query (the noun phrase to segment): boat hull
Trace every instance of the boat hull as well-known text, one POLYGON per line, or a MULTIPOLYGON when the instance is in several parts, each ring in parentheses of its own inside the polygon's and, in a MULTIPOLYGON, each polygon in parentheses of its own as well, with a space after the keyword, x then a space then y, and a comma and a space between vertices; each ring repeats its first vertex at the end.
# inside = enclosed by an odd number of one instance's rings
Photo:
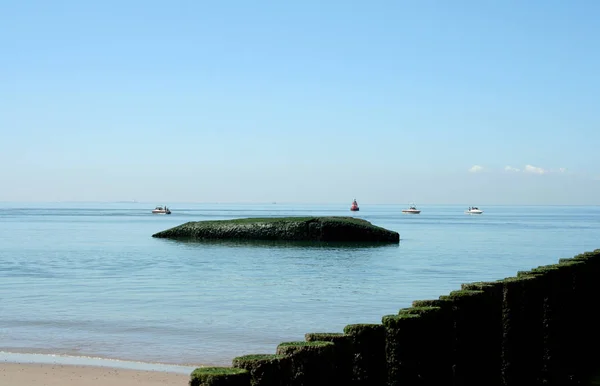
POLYGON ((353 207, 349 210, 354 211, 359 211, 359 208, 357 207, 355 208, 353 207))
POLYGON ((476 214, 481 214, 484 212, 482 211, 465 211, 466 214, 473 214, 478 215, 476 214))
POLYGON ((152 213, 153 214, 171 214, 170 210, 169 212, 163 211, 157 211, 153 210, 152 213))
POLYGON ((402 210, 402 213, 409 214, 420 214, 421 211, 419 210, 402 210))

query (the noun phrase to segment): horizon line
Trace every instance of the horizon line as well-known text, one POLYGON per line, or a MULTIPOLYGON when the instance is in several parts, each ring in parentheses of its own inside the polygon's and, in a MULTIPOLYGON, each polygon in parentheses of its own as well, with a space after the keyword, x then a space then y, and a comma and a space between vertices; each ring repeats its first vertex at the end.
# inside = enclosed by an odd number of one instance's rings
MULTIPOLYGON (((208 205, 340 205, 342 202, 309 202, 283 201, 279 202, 275 201, 266 202, 260 201, 247 202, 241 201, 228 201, 224 202, 210 201, 173 201, 166 206, 181 204, 208 205)), ((38 201, 6 201, 0 200, 0 204, 145 204, 158 205, 155 203, 161 201, 94 201, 84 200, 38 201)), ((530 204, 526 203, 496 204, 488 203, 472 205, 464 203, 424 203, 417 205, 448 206, 539 206, 584 206, 593 207, 600 206, 600 204, 530 204)), ((383 206, 390 205, 409 205, 404 203, 374 203, 364 202, 359 205, 370 205, 368 206, 379 205, 383 206)))

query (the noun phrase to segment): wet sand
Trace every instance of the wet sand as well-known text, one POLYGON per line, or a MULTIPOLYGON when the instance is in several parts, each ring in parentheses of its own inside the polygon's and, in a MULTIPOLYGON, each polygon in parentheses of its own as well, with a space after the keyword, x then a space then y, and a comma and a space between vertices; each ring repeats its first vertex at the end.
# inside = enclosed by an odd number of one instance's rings
POLYGON ((151 371, 77 365, 18 363, 0 363, 0 385, 5 386, 101 386, 169 385, 187 386, 190 376, 186 374, 156 371, 151 371))

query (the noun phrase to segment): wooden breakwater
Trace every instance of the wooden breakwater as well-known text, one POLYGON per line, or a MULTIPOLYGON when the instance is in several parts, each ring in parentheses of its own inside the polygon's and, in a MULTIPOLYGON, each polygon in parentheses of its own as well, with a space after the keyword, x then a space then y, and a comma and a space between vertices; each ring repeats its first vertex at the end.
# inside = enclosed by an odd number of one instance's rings
POLYGON ((596 296, 600 294, 600 249, 560 261, 556 264, 538 267, 498 281, 462 284, 462 288, 438 299, 413 301, 412 307, 399 310, 398 314, 383 316, 381 324, 364 324, 348 325, 340 333, 307 333, 305 341, 280 343, 275 353, 251 355, 235 358, 231 367, 200 368, 191 373, 190 385, 269 386, 319 386, 340 385, 363 386, 425 386, 442 385, 463 386, 582 385, 600 364, 596 348, 600 342, 600 331, 595 320, 596 296))

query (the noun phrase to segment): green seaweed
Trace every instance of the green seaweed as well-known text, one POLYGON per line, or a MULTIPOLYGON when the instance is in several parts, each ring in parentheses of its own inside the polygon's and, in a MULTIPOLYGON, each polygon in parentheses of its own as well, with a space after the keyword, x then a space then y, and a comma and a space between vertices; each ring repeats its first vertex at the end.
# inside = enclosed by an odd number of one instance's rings
POLYGON ((412 307, 400 309, 399 312, 400 315, 404 314, 411 315, 428 316, 433 315, 437 315, 441 311, 441 307, 427 306, 422 306, 420 307, 412 307))
POLYGON ((335 346, 333 342, 317 341, 313 342, 297 341, 280 343, 277 347, 277 354, 285 355, 288 362, 286 369, 289 381, 287 384, 294 386, 315 385, 313 386, 329 385, 333 383, 336 377, 335 346))
POLYGON ((250 384, 250 375, 247 370, 233 367, 202 367, 194 370, 191 374, 189 384, 191 386, 246 386, 250 384))
POLYGON ((250 386, 266 386, 279 385, 282 378, 284 378, 288 363, 284 360, 287 358, 283 355, 271 354, 251 354, 234 358, 232 362, 233 367, 244 369, 250 373, 250 386))
POLYGON ((294 353, 300 350, 307 349, 320 348, 328 346, 333 346, 333 342, 319 341, 309 341, 311 342, 303 341, 295 341, 291 342, 286 342, 280 343, 277 347, 277 353, 280 355, 289 355, 294 353))

